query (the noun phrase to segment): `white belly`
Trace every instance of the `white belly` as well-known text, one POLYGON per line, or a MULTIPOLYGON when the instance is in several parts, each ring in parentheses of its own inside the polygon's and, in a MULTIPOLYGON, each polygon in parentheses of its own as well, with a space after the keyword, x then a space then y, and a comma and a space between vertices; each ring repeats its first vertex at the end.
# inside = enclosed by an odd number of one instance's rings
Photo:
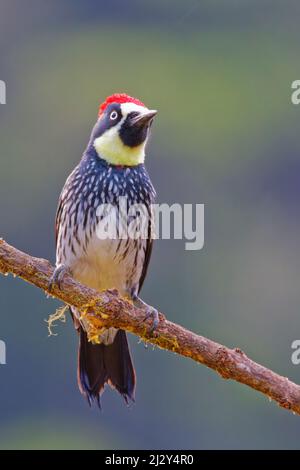
POLYGON ((142 272, 145 255, 146 240, 133 240, 129 239, 121 240, 101 240, 94 236, 90 241, 86 251, 82 256, 72 260, 70 268, 75 279, 84 284, 92 288, 99 290, 103 290, 111 288, 116 288, 122 296, 127 294, 128 290, 138 285, 142 272))

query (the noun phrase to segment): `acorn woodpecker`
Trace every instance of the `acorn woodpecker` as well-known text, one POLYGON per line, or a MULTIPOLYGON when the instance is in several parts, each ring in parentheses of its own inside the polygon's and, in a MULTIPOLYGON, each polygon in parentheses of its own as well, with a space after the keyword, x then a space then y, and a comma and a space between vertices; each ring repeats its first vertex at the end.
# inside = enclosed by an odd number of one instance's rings
MULTIPOLYGON (((157 111, 148 109, 142 102, 125 94, 113 94, 100 106, 98 119, 92 131, 89 142, 80 162, 68 178, 60 196, 56 217, 56 267, 51 283, 59 284, 66 270, 78 281, 99 291, 115 287, 121 295, 128 297, 138 306, 145 309, 145 318, 152 317, 154 329, 158 324, 158 314, 156 309, 145 304, 138 296, 145 278, 152 250, 153 236, 153 228, 152 205, 155 199, 155 191, 144 165, 145 149, 153 119, 157 111), (128 209, 135 204, 143 204, 148 212, 147 227, 147 236, 129 237, 118 236, 105 238, 99 236, 97 229, 103 217, 99 212, 99 207, 106 204, 116 209, 115 223, 120 211, 118 204, 121 196, 126 197, 128 209)), ((125 331, 112 328, 104 331, 94 343, 89 342, 84 327, 84 317, 72 306, 71 313, 75 327, 79 334, 78 379, 79 388, 90 404, 95 400, 100 407, 100 397, 106 383, 117 390, 124 398, 127 403, 134 400, 136 379, 125 331)))

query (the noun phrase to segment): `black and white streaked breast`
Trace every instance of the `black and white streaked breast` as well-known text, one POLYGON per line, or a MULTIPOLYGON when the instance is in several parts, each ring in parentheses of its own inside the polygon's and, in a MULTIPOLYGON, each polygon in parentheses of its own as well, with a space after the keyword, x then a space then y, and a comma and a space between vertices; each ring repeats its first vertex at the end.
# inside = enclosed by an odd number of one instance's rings
POLYGON ((81 161, 68 178, 61 194, 58 207, 56 221, 57 261, 57 265, 63 264, 69 268, 76 279, 84 284, 99 290, 110 288, 117 288, 121 294, 133 293, 137 294, 141 288, 144 279, 151 254, 152 246, 153 220, 149 217, 149 235, 147 239, 99 239, 96 233, 96 229, 100 219, 96 212, 101 204, 110 203, 118 208, 119 196, 127 196, 128 205, 141 203, 150 208, 155 199, 155 192, 144 165, 122 168, 110 166, 96 155, 87 154, 81 161))

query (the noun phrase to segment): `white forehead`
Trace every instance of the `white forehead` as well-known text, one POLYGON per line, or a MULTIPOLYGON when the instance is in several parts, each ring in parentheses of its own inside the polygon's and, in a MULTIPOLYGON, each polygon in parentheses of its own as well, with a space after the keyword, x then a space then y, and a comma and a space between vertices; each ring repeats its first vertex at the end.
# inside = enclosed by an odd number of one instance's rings
POLYGON ((128 115, 129 113, 133 112, 137 112, 142 113, 148 110, 146 107, 135 104, 135 103, 128 102, 126 103, 122 103, 121 106, 121 110, 122 114, 124 117, 128 115))

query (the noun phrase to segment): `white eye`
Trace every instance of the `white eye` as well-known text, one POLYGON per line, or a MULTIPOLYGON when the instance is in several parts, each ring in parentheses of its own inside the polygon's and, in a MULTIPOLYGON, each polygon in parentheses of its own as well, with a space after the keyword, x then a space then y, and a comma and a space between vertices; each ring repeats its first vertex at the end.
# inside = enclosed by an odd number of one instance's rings
POLYGON ((116 120, 118 116, 118 115, 117 111, 112 111, 110 115, 110 119, 112 120, 116 120))

